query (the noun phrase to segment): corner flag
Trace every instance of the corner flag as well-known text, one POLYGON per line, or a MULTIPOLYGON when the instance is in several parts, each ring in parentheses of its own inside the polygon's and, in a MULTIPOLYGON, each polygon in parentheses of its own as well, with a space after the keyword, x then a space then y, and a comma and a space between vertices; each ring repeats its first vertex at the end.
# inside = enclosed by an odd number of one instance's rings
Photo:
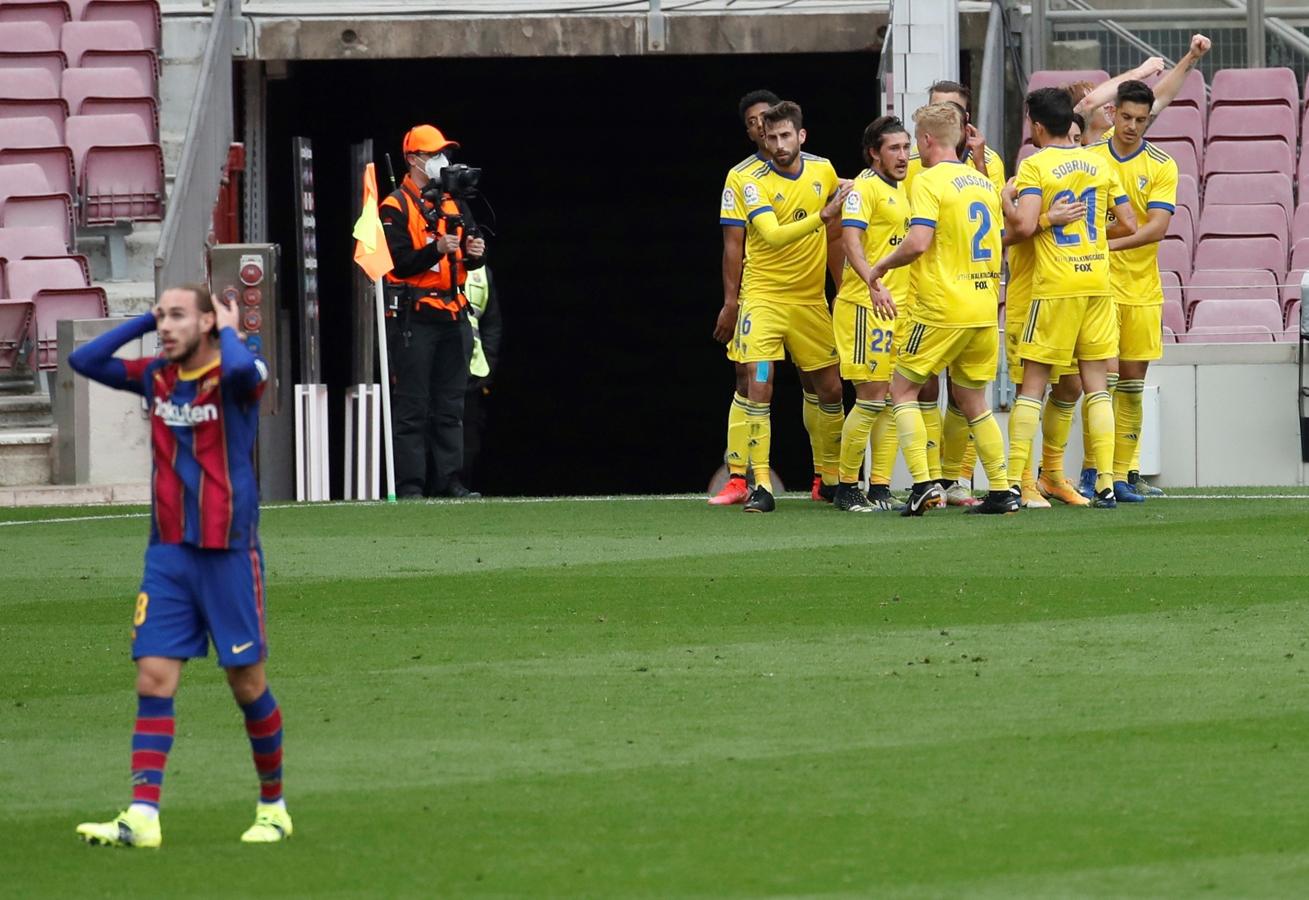
POLYGON ((378 213, 378 195, 374 164, 367 163, 364 173, 364 191, 361 215, 355 223, 352 234, 357 239, 353 259, 372 280, 376 281, 391 271, 394 267, 378 213))

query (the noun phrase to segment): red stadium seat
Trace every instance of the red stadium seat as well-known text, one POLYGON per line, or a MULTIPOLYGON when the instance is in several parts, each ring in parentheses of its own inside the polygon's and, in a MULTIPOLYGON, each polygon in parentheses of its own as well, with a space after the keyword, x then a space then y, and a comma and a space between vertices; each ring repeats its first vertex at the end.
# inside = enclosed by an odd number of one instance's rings
POLYGON ((1192 328, 1201 327, 1237 325, 1254 325, 1266 327, 1271 332, 1280 331, 1284 326, 1282 309, 1278 301, 1268 298, 1247 299, 1207 299, 1196 304, 1191 314, 1192 328))
POLYGON ((1297 299, 1287 307, 1284 324, 1286 328, 1299 330, 1299 325, 1301 305, 1302 301, 1297 299))
POLYGON ((1166 299, 1163 306, 1163 324, 1172 330, 1174 334, 1185 333, 1185 314, 1181 303, 1177 301, 1166 299))
POLYGON ((1180 241, 1170 240, 1165 240, 1160 243, 1158 259, 1158 264, 1161 271, 1171 271, 1177 274, 1182 285, 1188 283, 1191 277, 1193 267, 1192 262, 1192 251, 1180 241))
POLYGON ((157 51, 161 48, 161 16, 159 3, 154 0, 91 0, 84 7, 81 17, 81 21, 130 21, 135 25, 149 47, 157 51))
POLYGON ((0 165, 0 226, 26 226, 47 225, 57 227, 64 233, 66 246, 71 249, 74 243, 74 226, 72 197, 66 193, 49 192, 44 175, 39 166, 32 164, 0 165))
POLYGON ((1267 343, 1275 340, 1273 331, 1266 326, 1258 325, 1211 325, 1209 326, 1194 326, 1185 334, 1177 336, 1180 343, 1267 343))
POLYGON ((1205 203, 1211 205, 1278 204, 1282 208, 1289 222, 1293 214, 1293 192, 1290 177, 1280 173, 1235 174, 1213 175, 1206 184, 1205 203))
POLYGON ((29 300, 0 300, 0 371, 11 371, 17 368, 19 361, 30 366, 31 334, 34 315, 34 304, 29 300))
POLYGON ((1290 260, 1290 269, 1309 269, 1309 238, 1302 238, 1295 242, 1292 248, 1290 260))
POLYGON ((1289 309, 1294 303, 1298 303, 1302 296, 1302 284, 1304 276, 1309 269, 1300 268, 1289 272, 1285 282, 1281 289, 1281 302, 1283 307, 1289 309))
POLYGON ((68 3, 63 0, 12 0, 4 0, 0 5, 0 23, 15 22, 36 22, 44 24, 49 28, 52 34, 57 34, 64 23, 72 19, 68 3))
POLYGON ((1174 239, 1183 242, 1189 251, 1193 250, 1195 241, 1194 226, 1190 210, 1184 206, 1178 205, 1169 221, 1169 225, 1166 235, 1166 239, 1174 239))
POLYGON ((56 257, 65 255, 67 251, 63 236, 57 228, 50 226, 34 226, 30 227, 8 227, 0 228, 0 260, 12 261, 32 257, 56 257))
POLYGON ((1200 176, 1200 163, 1201 157, 1189 140, 1164 138, 1157 140, 1152 139, 1150 143, 1167 154, 1174 159, 1178 166, 1179 176, 1188 176, 1198 181, 1200 176))
POLYGON ((1199 217, 1201 210, 1198 188, 1198 178, 1191 175, 1179 173, 1177 196, 1177 205, 1186 207, 1190 210, 1193 224, 1199 217))
POLYGON ((1165 344, 1174 344, 1178 342, 1178 339, 1175 330, 1167 325, 1162 326, 1162 342, 1165 344))
POLYGON ((74 21, 66 24, 61 31, 60 45, 66 56, 68 67, 123 67, 135 69, 142 76, 143 83, 156 84, 159 75, 158 60, 155 51, 151 49, 134 24, 126 21, 106 21, 83 22, 74 21))
POLYGON ((1277 172, 1290 177, 1294 170, 1292 148, 1280 140, 1246 141, 1211 141, 1206 148, 1204 166, 1205 179, 1220 173, 1250 173, 1277 172))
POLYGON ((66 57, 60 48, 57 35, 43 22, 20 21, 16 22, 0 22, 0 70, 18 68, 43 68, 57 79, 67 65, 66 57))
POLYGON ((1207 269, 1197 268, 1192 275, 1191 282, 1184 290, 1183 306, 1189 316, 1201 300, 1253 299, 1272 299, 1278 297, 1278 280, 1268 271, 1261 269, 1207 269))
POLYGON ((74 186, 73 161, 72 153, 59 135, 53 123, 46 117, 25 117, 21 118, 0 119, 0 165, 19 163, 33 163, 40 166, 45 176, 48 187, 55 192, 72 194, 74 186))
POLYGON ((1205 145, 1205 126, 1199 110, 1191 106, 1170 105, 1159 116, 1149 130, 1147 137, 1150 143, 1156 143, 1160 140, 1184 140, 1190 143, 1198 157, 1205 145))
POLYGON ((37 358, 37 368, 43 371, 54 371, 57 367, 57 321, 65 320, 104 318, 108 314, 107 299, 104 289, 99 287, 83 287, 85 288, 45 289, 38 291, 32 299, 35 306, 35 323, 37 358))
POLYGON ((69 257, 57 258, 42 258, 11 261, 5 267, 7 289, 11 299, 29 299, 42 289, 55 288, 78 288, 90 286, 83 268, 76 259, 69 257))
POLYGON ((1285 257, 1288 247, 1288 227, 1284 209, 1279 205, 1267 204, 1233 205, 1211 203, 1205 205, 1198 228, 1197 239, 1201 242, 1213 238, 1244 237, 1268 237, 1276 239, 1279 245, 1279 252, 1285 257))
MULTIPOLYGON (((1185 77, 1182 88, 1172 102, 1169 109, 1180 106, 1188 106, 1196 109, 1201 115, 1202 125, 1207 114, 1209 106, 1206 86, 1202 73, 1197 69, 1191 69, 1185 77)), ((1164 73, 1150 77, 1144 80, 1153 89, 1157 89, 1158 82, 1162 79, 1164 73)))
POLYGON ((142 83, 139 73, 129 68, 72 68, 65 71, 61 89, 71 115, 133 114, 147 123, 153 136, 158 137, 158 114, 152 88, 148 88, 142 83))
POLYGON ((1209 140, 1260 140, 1275 139, 1284 141, 1293 149, 1298 141, 1298 111, 1279 104, 1260 105, 1220 106, 1213 110, 1209 119, 1209 140))
POLYGON ((162 150, 142 121, 134 115, 72 116, 68 122, 68 140, 75 159, 85 224, 114 222, 118 219, 159 220, 163 215, 164 175, 162 150))
POLYGON ((1224 105, 1280 104, 1297 111, 1300 106, 1298 87, 1293 71, 1287 67, 1269 68, 1224 69, 1216 72, 1213 79, 1211 95, 1211 112, 1224 105))
POLYGON ((41 68, 14 68, 4 70, 0 78, 0 118, 47 117, 55 124, 59 138, 63 139, 64 125, 68 112, 67 105, 60 95, 57 81, 48 70, 41 68))

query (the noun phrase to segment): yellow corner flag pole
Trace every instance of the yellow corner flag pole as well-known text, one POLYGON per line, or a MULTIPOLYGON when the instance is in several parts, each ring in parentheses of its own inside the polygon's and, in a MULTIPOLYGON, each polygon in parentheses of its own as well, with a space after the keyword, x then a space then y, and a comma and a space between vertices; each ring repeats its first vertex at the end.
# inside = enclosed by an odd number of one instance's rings
POLYGON ((384 302, 383 276, 391 271, 394 267, 378 213, 378 195, 374 163, 367 163, 364 173, 364 193, 361 214, 353 229, 353 236, 357 239, 353 258, 374 283, 380 370, 388 502, 397 503, 395 476, 389 365, 384 302))

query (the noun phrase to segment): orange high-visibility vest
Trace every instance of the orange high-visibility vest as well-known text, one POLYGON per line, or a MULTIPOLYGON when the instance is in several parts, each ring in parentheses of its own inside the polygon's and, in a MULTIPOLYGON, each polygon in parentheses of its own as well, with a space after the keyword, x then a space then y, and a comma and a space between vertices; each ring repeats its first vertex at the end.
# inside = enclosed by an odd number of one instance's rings
MULTIPOLYGON (((407 278, 400 278, 388 273, 385 277, 390 284, 404 284, 417 289, 422 293, 415 305, 426 305, 455 314, 469 303, 461 290, 452 300, 449 294, 452 284, 448 256, 442 255, 436 267, 407 278)), ((405 213, 408 231, 414 250, 421 249, 447 233, 447 224, 444 217, 438 219, 435 232, 430 231, 420 207, 431 209, 432 205, 421 198, 420 190, 407 174, 400 189, 387 196, 379 206, 389 206, 405 213)), ((457 285, 462 287, 468 274, 462 265, 463 253, 462 247, 455 252, 457 285)), ((459 215, 459 208, 453 200, 446 196, 441 205, 442 212, 452 215, 459 215)), ((462 240, 464 228, 458 227, 455 232, 462 240)))

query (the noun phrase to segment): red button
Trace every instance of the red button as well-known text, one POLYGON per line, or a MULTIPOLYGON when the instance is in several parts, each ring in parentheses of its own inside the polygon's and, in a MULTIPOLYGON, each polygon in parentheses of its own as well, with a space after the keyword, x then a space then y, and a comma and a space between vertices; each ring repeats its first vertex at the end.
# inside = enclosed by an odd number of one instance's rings
POLYGON ((244 292, 244 303, 248 306, 257 306, 261 303, 262 297, 260 290, 256 288, 247 288, 244 292))
POLYGON ((244 327, 247 332, 255 332, 259 330, 261 323, 261 316, 258 310, 248 310, 244 316, 244 327))
POLYGON ((240 279, 244 284, 252 286, 261 282, 263 278, 264 274, 262 267, 256 263, 251 263, 242 267, 240 271, 240 279))

